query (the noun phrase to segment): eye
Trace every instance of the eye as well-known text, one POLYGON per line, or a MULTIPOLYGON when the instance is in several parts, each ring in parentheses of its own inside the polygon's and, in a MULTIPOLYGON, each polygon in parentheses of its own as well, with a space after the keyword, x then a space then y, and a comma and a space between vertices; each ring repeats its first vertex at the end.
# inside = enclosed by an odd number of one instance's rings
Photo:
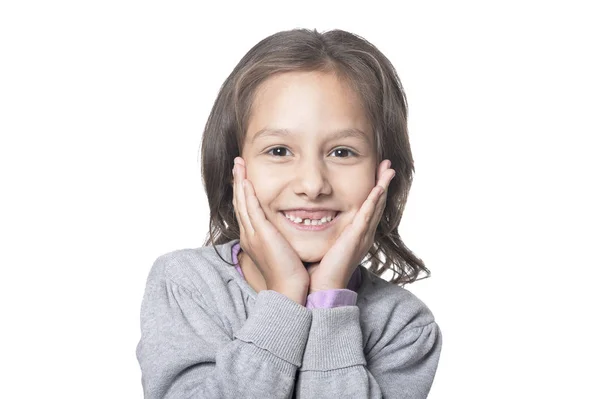
POLYGON ((334 150, 333 150, 332 154, 335 154, 335 157, 340 157, 344 158, 352 156, 356 156, 357 154, 351 150, 346 148, 338 148, 334 150))
POLYGON ((287 148, 283 147, 275 147, 267 151, 267 154, 272 155, 279 157, 285 156, 286 155, 286 151, 289 152, 289 151, 287 148))

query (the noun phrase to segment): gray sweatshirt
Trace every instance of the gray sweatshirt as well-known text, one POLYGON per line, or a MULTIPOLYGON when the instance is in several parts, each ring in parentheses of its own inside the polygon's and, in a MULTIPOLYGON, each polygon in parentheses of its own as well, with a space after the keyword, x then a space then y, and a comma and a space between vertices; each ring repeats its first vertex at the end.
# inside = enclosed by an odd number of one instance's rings
POLYGON ((337 398, 426 398, 435 376, 442 345, 441 331, 428 307, 409 291, 385 281, 361 266, 362 283, 358 289, 356 306, 308 309, 274 290, 254 291, 234 267, 223 262, 216 254, 216 249, 227 262, 232 262, 231 249, 237 240, 219 246, 175 251, 159 257, 150 271, 141 308, 141 336, 136 352, 142 373, 142 382, 145 398, 337 398))

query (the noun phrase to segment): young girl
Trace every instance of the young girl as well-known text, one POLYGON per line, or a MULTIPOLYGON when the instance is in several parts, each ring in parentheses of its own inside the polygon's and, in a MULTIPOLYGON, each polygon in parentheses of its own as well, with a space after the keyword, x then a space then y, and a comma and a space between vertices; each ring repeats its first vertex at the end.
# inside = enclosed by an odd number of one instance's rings
POLYGON ((422 271, 429 277, 429 270, 405 247, 397 232, 412 179, 413 165, 407 131, 407 105, 401 84, 390 61, 366 40, 344 31, 293 30, 277 33, 259 42, 240 61, 221 88, 205 128, 202 146, 202 173, 210 207, 209 237, 202 248, 175 251, 158 258, 149 274, 141 312, 141 339, 137 347, 145 398, 427 398, 441 353, 442 335, 427 305, 400 285, 415 282, 422 271), (378 276, 389 269, 395 276, 389 283, 378 276))

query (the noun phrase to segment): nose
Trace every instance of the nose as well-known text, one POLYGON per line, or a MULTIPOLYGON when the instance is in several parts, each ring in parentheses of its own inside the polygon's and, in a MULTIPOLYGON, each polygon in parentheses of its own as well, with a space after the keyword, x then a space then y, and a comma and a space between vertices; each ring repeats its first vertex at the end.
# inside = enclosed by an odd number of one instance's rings
POLYGON ((325 162, 318 160, 311 160, 307 159, 297 165, 295 173, 293 186, 294 192, 298 195, 304 195, 311 200, 315 200, 321 195, 329 195, 332 191, 332 187, 330 183, 330 179, 325 162))

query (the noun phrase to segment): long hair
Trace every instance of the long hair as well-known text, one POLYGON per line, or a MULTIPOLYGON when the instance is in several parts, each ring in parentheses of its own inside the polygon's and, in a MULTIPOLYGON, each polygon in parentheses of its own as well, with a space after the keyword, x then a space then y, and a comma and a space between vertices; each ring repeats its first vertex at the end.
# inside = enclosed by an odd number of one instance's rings
POLYGON ((389 184, 385 208, 374 238, 374 243, 363 263, 369 263, 368 270, 380 277, 387 269, 393 272, 392 284, 401 285, 425 278, 431 274, 422 261, 407 248, 400 237, 398 230, 412 181, 414 166, 408 135, 407 122, 408 108, 404 91, 398 75, 390 61, 373 45, 357 35, 341 30, 334 30, 320 33, 315 30, 296 29, 273 34, 256 44, 240 61, 222 85, 206 124, 201 144, 202 176, 210 210, 209 232, 204 245, 219 245, 241 237, 233 206, 232 167, 234 158, 241 153, 242 144, 247 130, 253 98, 259 85, 276 74, 297 71, 320 71, 334 73, 349 83, 359 96, 375 133, 378 163, 389 158, 397 174, 389 184), (426 273, 424 277, 418 278, 421 272, 426 273))

